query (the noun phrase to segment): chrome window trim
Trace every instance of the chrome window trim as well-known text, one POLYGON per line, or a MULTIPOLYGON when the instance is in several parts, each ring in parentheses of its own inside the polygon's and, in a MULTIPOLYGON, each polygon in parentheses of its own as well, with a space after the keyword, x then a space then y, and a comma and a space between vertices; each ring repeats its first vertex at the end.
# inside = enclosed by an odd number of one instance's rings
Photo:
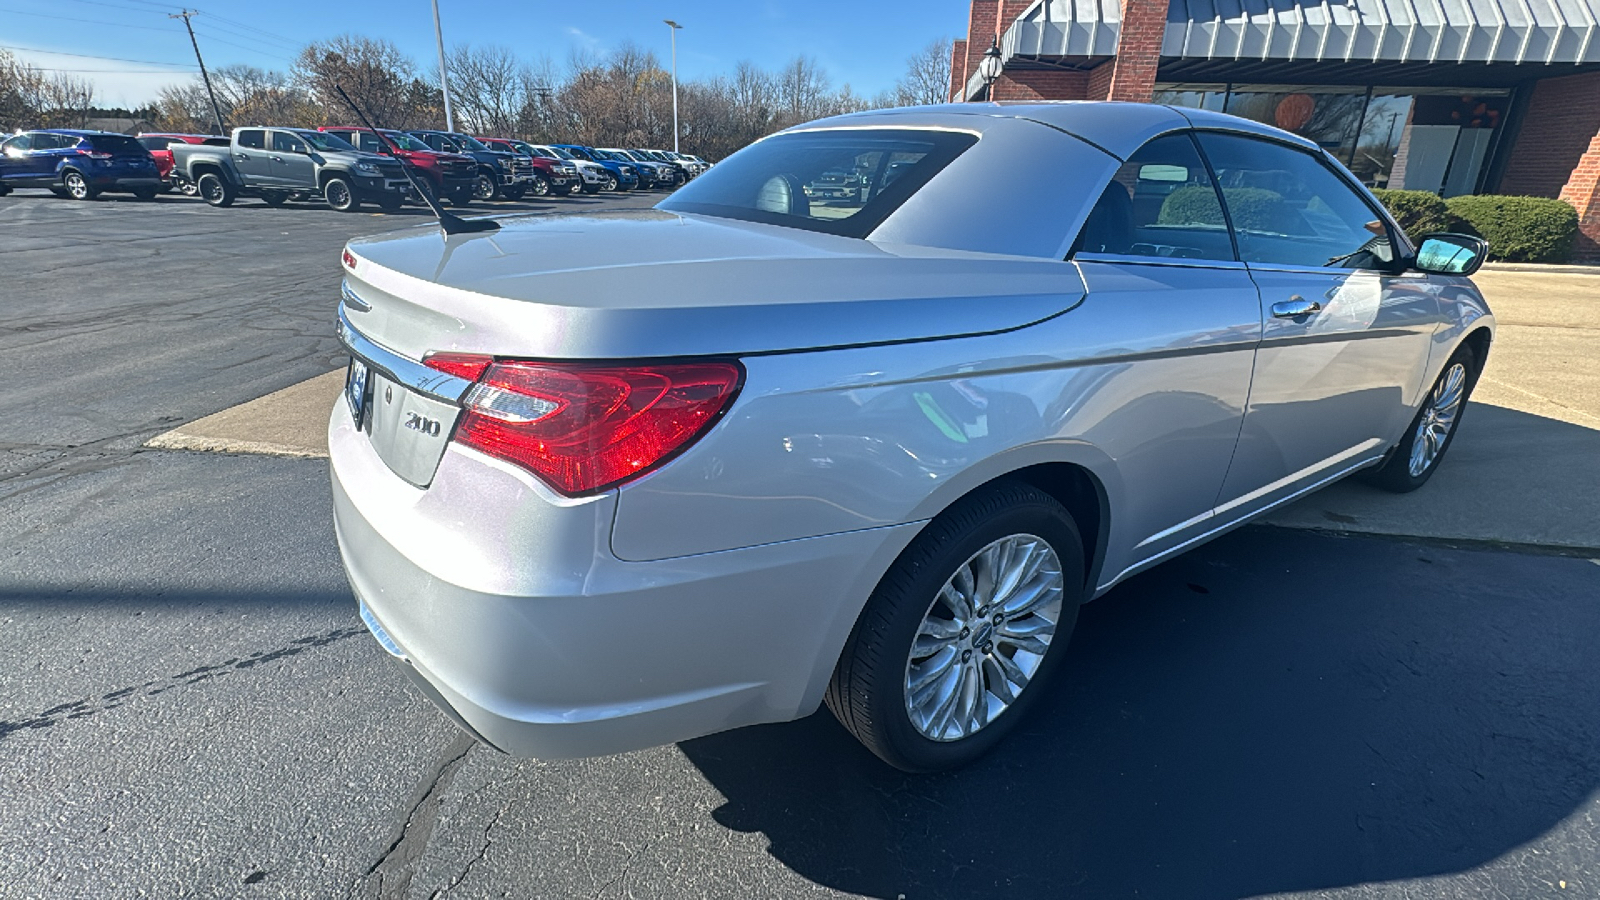
POLYGON ((432 399, 459 405, 462 398, 473 382, 428 367, 381 345, 362 334, 350 322, 346 306, 342 301, 338 310, 337 334, 340 341, 352 356, 359 359, 391 380, 432 399))
POLYGON ((1088 252, 1078 252, 1071 257, 1071 261, 1123 264, 1129 264, 1195 268, 1240 270, 1246 268, 1245 264, 1237 261, 1226 260, 1196 259, 1172 257, 1158 257, 1088 252))

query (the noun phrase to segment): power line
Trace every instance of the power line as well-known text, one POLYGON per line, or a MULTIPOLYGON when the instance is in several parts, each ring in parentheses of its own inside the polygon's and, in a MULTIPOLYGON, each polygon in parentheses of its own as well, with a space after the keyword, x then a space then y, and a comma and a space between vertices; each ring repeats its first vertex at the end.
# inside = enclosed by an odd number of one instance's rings
POLYGON ((42 72, 65 73, 93 73, 116 74, 159 74, 179 76, 192 76, 193 72, 184 72, 169 70, 156 70, 152 69, 142 70, 116 69, 78 69, 50 68, 30 66, 32 70, 42 72))
POLYGON ((0 45, 0 49, 18 50, 37 53, 51 54, 96 60, 126 62, 150 65, 171 66, 186 68, 197 68, 189 64, 181 64, 158 61, 131 59, 76 53, 15 45, 0 45))
POLYGON ((293 63, 292 59, 269 51, 236 43, 223 39, 208 31, 202 30, 195 33, 209 37, 211 41, 273 58, 282 61, 293 63))
POLYGON ((89 24, 104 25, 119 28, 128 28, 157 31, 171 34, 170 29, 154 26, 86 19, 79 17, 44 14, 6 8, 0 8, 0 12, 4 12, 11 15, 20 15, 66 21, 82 24, 89 24))

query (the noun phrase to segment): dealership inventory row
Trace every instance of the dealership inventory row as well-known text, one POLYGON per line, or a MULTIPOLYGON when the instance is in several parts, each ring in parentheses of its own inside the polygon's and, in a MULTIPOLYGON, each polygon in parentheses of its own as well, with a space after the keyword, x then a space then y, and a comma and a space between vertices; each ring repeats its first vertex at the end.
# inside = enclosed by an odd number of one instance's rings
POLYGON ((575 144, 538 145, 518 140, 430 130, 406 131, 330 125, 318 129, 250 126, 234 129, 230 137, 156 132, 137 136, 78 129, 42 129, 6 136, 0 144, 0 197, 17 188, 45 188, 62 197, 88 201, 103 193, 129 193, 146 201, 167 190, 201 197, 213 206, 227 206, 245 196, 276 206, 292 200, 324 199, 334 210, 355 211, 367 202, 389 211, 420 200, 419 189, 460 208, 476 202, 656 188, 673 190, 711 166, 698 156, 644 148, 598 148, 575 144))

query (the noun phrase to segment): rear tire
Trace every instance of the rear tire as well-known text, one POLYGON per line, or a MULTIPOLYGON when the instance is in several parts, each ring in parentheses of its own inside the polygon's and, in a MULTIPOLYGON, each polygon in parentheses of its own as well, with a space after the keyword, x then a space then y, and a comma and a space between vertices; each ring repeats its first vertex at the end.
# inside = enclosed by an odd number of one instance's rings
POLYGON ((324 197, 329 206, 336 211, 345 212, 354 212, 359 210, 360 202, 350 185, 343 177, 335 176, 328 179, 323 188, 324 197))
POLYGON ((197 186, 197 192, 208 204, 219 208, 231 206, 236 197, 236 192, 232 185, 216 173, 206 173, 200 176, 197 186))
POLYGON ((1479 372, 1479 364, 1472 348, 1464 344, 1455 351, 1425 398, 1421 408, 1408 426, 1405 435, 1381 466, 1360 472, 1357 477, 1374 487, 1394 493, 1406 493, 1418 489, 1433 476, 1459 429, 1459 424, 1479 372))
POLYGON ((67 196, 75 200, 85 201, 96 199, 99 193, 79 171, 69 169, 62 175, 63 187, 67 196))
POLYGON ((1070 513, 1050 495, 1022 482, 1000 481, 971 494, 934 519, 901 554, 872 593, 840 657, 824 699, 840 723, 886 763, 911 773, 959 768, 988 752, 1024 719, 1062 659, 1084 596, 1085 568, 1082 541, 1070 513))

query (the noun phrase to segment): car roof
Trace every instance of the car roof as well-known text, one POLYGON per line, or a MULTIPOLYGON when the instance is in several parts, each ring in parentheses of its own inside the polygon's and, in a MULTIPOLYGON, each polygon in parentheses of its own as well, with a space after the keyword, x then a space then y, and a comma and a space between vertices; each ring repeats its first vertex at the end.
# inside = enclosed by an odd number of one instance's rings
POLYGON ((1119 159, 1125 159, 1154 136, 1184 128, 1221 129, 1264 136, 1316 150, 1317 144, 1295 134, 1247 119, 1204 110, 1145 103, 1106 101, 1051 101, 1003 102, 954 103, 868 111, 827 118, 796 126, 790 130, 801 131, 832 127, 858 127, 872 123, 892 127, 948 127, 957 123, 981 134, 987 124, 999 119, 1028 120, 1065 132, 1096 146, 1119 159))

